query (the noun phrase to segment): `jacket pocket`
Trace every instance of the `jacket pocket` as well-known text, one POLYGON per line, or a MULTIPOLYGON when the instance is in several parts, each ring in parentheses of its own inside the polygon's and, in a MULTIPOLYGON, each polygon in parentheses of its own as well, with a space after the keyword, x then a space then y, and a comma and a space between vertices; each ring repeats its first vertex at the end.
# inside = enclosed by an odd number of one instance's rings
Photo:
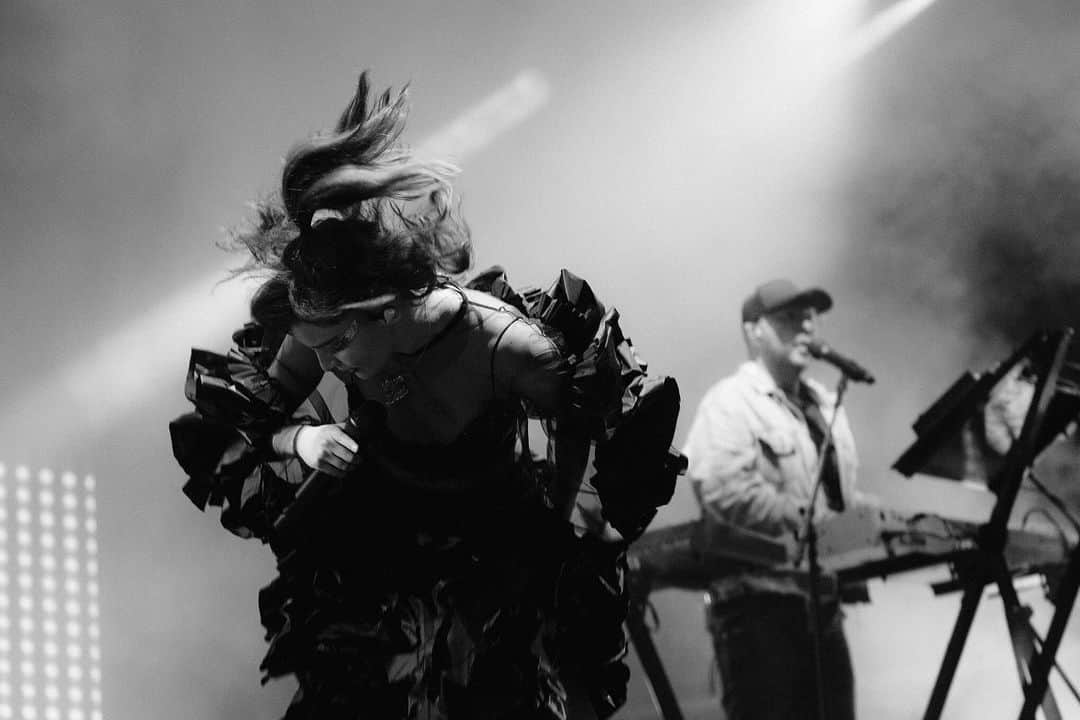
POLYGON ((781 459, 792 456, 796 453, 796 449, 795 442, 788 434, 776 431, 771 431, 762 434, 758 441, 762 451, 767 461, 774 465, 778 465, 781 459))

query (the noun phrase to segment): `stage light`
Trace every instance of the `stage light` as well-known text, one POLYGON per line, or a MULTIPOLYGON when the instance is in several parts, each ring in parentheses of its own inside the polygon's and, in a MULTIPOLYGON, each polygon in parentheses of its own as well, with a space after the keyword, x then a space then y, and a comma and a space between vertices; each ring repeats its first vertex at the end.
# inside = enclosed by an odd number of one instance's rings
POLYGON ((80 477, 70 470, 57 475, 47 468, 35 473, 20 465, 14 472, 18 485, 0 494, 0 545, 13 536, 17 542, 0 550, 0 676, 20 693, 17 705, 8 704, 9 714, 24 720, 33 717, 62 717, 68 720, 90 717, 89 697, 100 697, 100 653, 97 644, 100 632, 96 623, 98 586, 95 578, 98 571, 94 490, 93 476, 80 477), (15 581, 17 593, 10 596, 3 590, 15 581), (53 528, 58 525, 65 531, 58 537, 53 528), (60 487, 60 493, 49 487, 56 481, 60 487), (16 626, 14 638, 7 635, 16 626))

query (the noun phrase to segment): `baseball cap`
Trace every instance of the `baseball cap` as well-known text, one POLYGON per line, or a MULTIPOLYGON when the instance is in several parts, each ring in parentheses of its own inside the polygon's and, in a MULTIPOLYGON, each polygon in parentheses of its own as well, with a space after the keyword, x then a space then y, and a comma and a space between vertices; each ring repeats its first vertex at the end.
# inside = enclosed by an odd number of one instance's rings
POLYGON ((745 299, 742 306, 742 322, 754 322, 763 315, 791 306, 801 306, 812 307, 820 313, 828 311, 833 303, 831 296, 821 288, 800 289, 791 281, 785 278, 771 280, 758 286, 750 296, 745 299))

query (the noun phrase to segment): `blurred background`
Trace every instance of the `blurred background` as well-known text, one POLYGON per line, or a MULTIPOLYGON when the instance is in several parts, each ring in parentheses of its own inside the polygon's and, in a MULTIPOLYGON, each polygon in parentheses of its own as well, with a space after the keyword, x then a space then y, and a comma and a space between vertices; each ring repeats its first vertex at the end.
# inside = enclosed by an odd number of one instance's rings
MULTIPOLYGON (((410 83, 413 109, 407 141, 457 158, 464 170, 456 186, 474 236, 477 269, 499 263, 515 284, 547 286, 563 266, 588 279, 601 298, 621 309, 625 329, 655 372, 677 376, 683 395, 680 442, 704 391, 744 358, 737 308, 757 283, 779 275, 828 288, 836 301, 822 335, 876 372, 879 382, 851 390, 847 402, 861 452, 861 485, 893 507, 985 520, 993 497, 956 483, 897 475, 889 465, 915 439, 909 425, 964 369, 983 370, 1040 327, 1075 325, 1080 309, 1080 246, 1075 243, 1080 182, 1080 17, 1071 0, 648 0, 395 2, 278 1, 8 0, 0 4, 0 289, 4 351, 0 375, 0 476, 28 487, 72 474, 95 514, 91 638, 73 659, 90 663, 90 695, 66 699, 87 720, 275 718, 294 689, 288 680, 260 687, 257 663, 264 650, 255 593, 274 573, 269 550, 230 535, 180 494, 184 477, 172 458, 166 422, 187 409, 182 382, 192 345, 222 351, 244 318, 248 286, 220 282, 237 262, 214 246, 246 216, 249 201, 274 188, 290 144, 333 123, 365 67, 378 87, 410 83)), ((927 584, 945 571, 926 571, 871 584, 872 604, 854 607, 847 618, 862 718, 916 718, 923 712, 958 605, 957 595, 934 597, 927 584)), ((1000 602, 988 594, 979 612, 946 707, 947 718, 1016 717, 1021 695, 1000 602)), ((662 625, 656 641, 688 718, 721 717, 699 595, 669 589, 653 596, 662 625)), ((18 665, 0 644, 0 684, 34 701, 8 707, 8 717, 43 718, 42 667, 18 665)), ((1067 441, 1050 480, 1076 509, 1080 486, 1067 441)), ((657 717, 635 660, 630 700, 618 718, 657 717)), ((681 486, 655 526, 687 521, 697 514, 688 486, 681 486)), ((1080 632, 1073 620, 1058 658, 1065 671, 1080 672, 1080 632)), ((1043 631, 1053 610, 1036 587, 1021 593, 1043 631)), ((1063 713, 1080 718, 1080 706, 1054 680, 1063 713)))

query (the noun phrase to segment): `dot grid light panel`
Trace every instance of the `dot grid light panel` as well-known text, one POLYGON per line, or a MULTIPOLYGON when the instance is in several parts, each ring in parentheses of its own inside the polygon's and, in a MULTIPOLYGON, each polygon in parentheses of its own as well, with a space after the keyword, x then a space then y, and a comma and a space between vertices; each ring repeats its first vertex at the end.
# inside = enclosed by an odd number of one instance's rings
POLYGON ((0 720, 102 720, 98 563, 94 476, 17 466, 0 465, 0 720))

